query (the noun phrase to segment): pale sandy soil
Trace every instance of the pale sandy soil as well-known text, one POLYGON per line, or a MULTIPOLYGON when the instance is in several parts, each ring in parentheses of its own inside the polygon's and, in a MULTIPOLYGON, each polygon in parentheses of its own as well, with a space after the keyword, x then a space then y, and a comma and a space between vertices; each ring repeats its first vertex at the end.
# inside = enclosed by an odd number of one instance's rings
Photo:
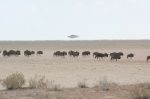
POLYGON ((52 80, 59 84, 63 87, 76 87, 78 82, 85 80, 89 86, 94 86, 96 83, 104 78, 107 78, 107 80, 120 84, 132 84, 142 82, 146 82, 150 81, 150 62, 148 63, 147 64, 146 59, 147 55, 150 55, 150 41, 148 40, 142 41, 48 41, 22 42, 16 41, 18 42, 0 42, 0 50, 3 51, 4 49, 9 50, 13 49, 14 50, 20 50, 22 53, 22 55, 18 57, 14 57, 4 58, 1 54, 0 57, 0 79, 4 78, 9 74, 16 72, 20 72, 24 74, 25 78, 28 79, 36 74, 39 75, 45 75, 48 80, 52 81, 52 80), (89 57, 81 57, 81 55, 77 58, 72 58, 68 56, 64 58, 58 57, 60 58, 53 57, 53 52, 58 50, 63 51, 65 51, 76 50, 80 52, 87 50, 91 52, 98 51, 103 53, 107 53, 114 52, 114 51, 118 52, 120 51, 124 53, 124 55, 121 60, 118 60, 118 62, 112 62, 109 58, 101 60, 95 60, 91 54, 89 57), (40 56, 35 55, 30 57, 25 57, 22 52, 26 50, 26 49, 35 51, 42 50, 44 53, 44 55, 40 56), (132 59, 126 59, 126 55, 129 53, 134 53, 135 57, 132 59))
MULTIPOLYGON (((133 86, 117 86, 113 88, 112 89, 111 87, 109 91, 104 91, 99 88, 67 88, 60 91, 53 91, 43 90, 27 89, 21 89, 10 91, 9 90, 5 91, 0 91, 0 99, 132 99, 130 94, 130 91, 133 90, 133 86)), ((147 90, 148 94, 150 90, 147 90)))

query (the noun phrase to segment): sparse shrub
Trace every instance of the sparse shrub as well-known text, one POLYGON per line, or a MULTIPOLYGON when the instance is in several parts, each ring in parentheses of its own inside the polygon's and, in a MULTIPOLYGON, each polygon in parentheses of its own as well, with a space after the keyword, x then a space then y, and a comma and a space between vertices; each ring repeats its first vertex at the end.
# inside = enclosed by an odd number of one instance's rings
POLYGON ((38 89, 42 89, 47 88, 48 82, 48 80, 44 78, 46 77, 44 76, 38 76, 36 74, 34 78, 30 78, 29 81, 29 88, 38 89))
POLYGON ((53 91, 60 91, 61 89, 60 85, 55 83, 56 82, 52 81, 48 84, 48 90, 53 91))
POLYGON ((150 89, 150 83, 148 82, 144 82, 146 83, 140 83, 139 86, 146 89, 150 89))
POLYGON ((115 85, 116 85, 116 84, 109 81, 105 78, 103 80, 99 81, 99 85, 102 90, 106 91, 110 90, 111 87, 115 85))
POLYGON ((144 88, 136 87, 134 89, 130 91, 130 97, 128 98, 133 99, 150 99, 150 95, 148 95, 148 94, 145 90, 144 88))
POLYGON ((1 81, 2 86, 7 88, 8 89, 15 89, 22 88, 22 87, 25 83, 24 75, 21 73, 12 73, 12 74, 8 76, 2 80, 1 81))
POLYGON ((81 88, 88 88, 88 86, 86 82, 86 80, 79 82, 78 83, 78 87, 81 88))

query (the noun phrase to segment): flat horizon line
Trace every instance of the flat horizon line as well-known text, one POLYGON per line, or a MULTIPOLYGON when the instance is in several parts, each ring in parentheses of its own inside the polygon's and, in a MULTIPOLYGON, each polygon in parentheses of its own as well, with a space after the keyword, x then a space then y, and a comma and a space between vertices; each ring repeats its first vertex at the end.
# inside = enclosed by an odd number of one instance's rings
POLYGON ((0 40, 0 42, 4 42, 2 41, 6 42, 4 41, 8 42, 6 41, 13 41, 11 42, 16 41, 136 41, 140 40, 138 41, 150 40, 150 39, 103 39, 89 40, 84 40, 80 39, 82 40, 0 40))

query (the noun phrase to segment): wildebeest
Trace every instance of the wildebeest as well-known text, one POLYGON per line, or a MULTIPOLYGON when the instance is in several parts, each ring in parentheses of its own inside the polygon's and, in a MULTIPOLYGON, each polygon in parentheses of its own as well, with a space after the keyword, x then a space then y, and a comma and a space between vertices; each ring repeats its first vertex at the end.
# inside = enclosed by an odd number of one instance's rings
POLYGON ((74 51, 76 52, 73 52, 73 55, 72 53, 73 57, 78 57, 79 56, 79 52, 78 51, 74 51))
POLYGON ((122 57, 124 55, 123 52, 119 52, 119 53, 122 57))
POLYGON ((115 60, 114 59, 117 61, 117 59, 121 59, 121 54, 120 53, 112 52, 114 53, 110 53, 111 60, 115 60))
POLYGON ((31 51, 27 50, 25 52, 24 50, 24 55, 30 57, 28 56, 32 55, 31 51))
POLYGON ((67 54, 67 52, 63 51, 64 52, 57 51, 53 53, 53 56, 66 56, 67 54))
POLYGON ((70 56, 73 56, 74 50, 73 52, 72 50, 68 52, 69 57, 70 56))
POLYGON ((105 56, 103 57, 108 57, 108 54, 106 53, 102 54, 105 56))
POLYGON ((4 50, 3 52, 3 56, 9 56, 11 55, 7 52, 9 51, 4 50))
POLYGON ((30 51, 33 56, 35 53, 35 51, 30 51))
POLYGON ((123 52, 114 52, 110 53, 110 57, 111 56, 115 54, 122 56, 124 55, 123 52))
POLYGON ((82 56, 89 56, 90 54, 90 52, 88 51, 84 51, 83 53, 82 51, 82 56))
POLYGON ((99 53, 97 52, 93 52, 93 57, 97 54, 99 53))
POLYGON ((17 50, 17 51, 12 50, 8 51, 4 50, 3 52, 3 56, 14 56, 12 55, 17 56, 21 55, 21 52, 17 50))
POLYGON ((150 58, 150 56, 147 56, 147 63, 150 58))
POLYGON ((15 55, 15 51, 14 50, 10 50, 9 52, 8 50, 8 54, 11 56, 11 55, 15 55))
POLYGON ((35 54, 39 55, 43 54, 43 51, 37 51, 37 53, 35 54))
POLYGON ((104 54, 102 53, 97 53, 95 56, 96 59, 103 58, 104 56, 104 54))
POLYGON ((109 54, 110 57, 115 54, 117 53, 115 52, 113 52, 109 54))
POLYGON ((64 51, 62 52, 64 57, 65 56, 67 55, 67 52, 64 51))
POLYGON ((77 51, 72 51, 72 50, 68 52, 68 54, 69 56, 78 57, 80 53, 77 51))
POLYGON ((16 52, 15 50, 15 56, 17 56, 21 55, 21 53, 18 49, 16 52))
POLYGON ((59 56, 61 52, 59 51, 57 51, 53 53, 53 56, 59 56))
POLYGON ((130 57, 130 58, 134 57, 134 54, 131 53, 127 55, 127 59, 128 58, 130 57))

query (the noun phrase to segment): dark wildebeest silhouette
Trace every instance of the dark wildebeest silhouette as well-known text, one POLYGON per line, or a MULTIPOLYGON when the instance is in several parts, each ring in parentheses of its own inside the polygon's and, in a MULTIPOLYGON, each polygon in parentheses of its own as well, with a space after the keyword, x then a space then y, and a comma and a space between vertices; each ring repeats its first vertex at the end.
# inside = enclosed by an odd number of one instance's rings
POLYGON ((113 53, 110 53, 110 57, 111 56, 115 54, 119 54, 117 55, 123 56, 124 55, 123 52, 117 52, 119 53, 115 52, 111 52, 113 53))
POLYGON ((15 56, 17 56, 21 55, 21 53, 18 49, 16 52, 15 50, 15 56))
POLYGON ((35 54, 39 55, 43 54, 43 51, 37 51, 37 53, 35 54))
POLYGON ((8 53, 10 56, 15 55, 15 51, 14 50, 10 50, 9 52, 8 50, 8 53))
POLYGON ((117 62, 117 59, 121 59, 121 56, 116 54, 111 56, 111 60, 116 60, 117 62))
POLYGON ((56 57, 60 55, 61 52, 59 51, 57 51, 53 53, 53 56, 57 56, 56 57))
POLYGON ((17 51, 12 50, 8 51, 4 50, 3 52, 3 56, 17 56, 21 55, 20 51, 17 50, 17 51))
POLYGON ((124 55, 123 52, 119 52, 119 53, 122 57, 124 55))
POLYGON ((79 52, 77 51, 72 51, 72 50, 68 52, 69 57, 70 56, 74 56, 73 57, 79 56, 79 52))
POLYGON ((64 56, 68 55, 67 54, 67 52, 63 51, 62 54, 64 56))
POLYGON ((108 54, 106 53, 102 54, 105 56, 103 57, 108 57, 108 54))
POLYGON ((68 54, 70 57, 73 56, 74 52, 74 50, 73 52, 72 50, 68 52, 68 54))
POLYGON ((71 58, 71 56, 76 57, 78 57, 80 53, 77 51, 72 51, 72 50, 68 52, 68 54, 71 58))
POLYGON ((60 51, 59 56, 63 56, 63 57, 67 55, 67 52, 63 51, 64 52, 61 52, 60 51))
POLYGON ((90 52, 88 51, 84 51, 83 53, 82 51, 82 56, 89 56, 90 54, 90 52))
POLYGON ((93 57, 97 54, 99 53, 97 52, 93 52, 93 57))
POLYGON ((64 52, 57 51, 53 53, 53 56, 57 56, 55 57, 60 56, 66 56, 67 54, 67 52, 63 51, 64 52))
POLYGON ((35 54, 35 51, 30 51, 32 56, 33 55, 35 54))
POLYGON ((150 56, 147 56, 147 63, 150 58, 150 56))
POLYGON ((134 54, 131 53, 127 55, 127 59, 128 58, 130 57, 130 58, 134 57, 134 54))
POLYGON ((97 53, 95 56, 96 59, 98 59, 102 58, 103 60, 104 54, 102 53, 97 53))
POLYGON ((109 54, 110 57, 115 54, 117 53, 115 52, 113 52, 109 54))
POLYGON ((32 55, 31 51, 27 50, 25 51, 24 52, 24 56, 28 56, 28 58, 31 54, 32 55))
POLYGON ((118 61, 116 60, 121 59, 121 54, 120 53, 112 52, 114 53, 110 53, 111 60, 115 60, 118 61))
POLYGON ((11 55, 7 52, 9 51, 4 50, 3 52, 3 56, 9 56, 11 55))
POLYGON ((72 56, 73 54, 73 57, 78 57, 80 53, 78 51, 74 51, 76 52, 73 52, 72 56))

